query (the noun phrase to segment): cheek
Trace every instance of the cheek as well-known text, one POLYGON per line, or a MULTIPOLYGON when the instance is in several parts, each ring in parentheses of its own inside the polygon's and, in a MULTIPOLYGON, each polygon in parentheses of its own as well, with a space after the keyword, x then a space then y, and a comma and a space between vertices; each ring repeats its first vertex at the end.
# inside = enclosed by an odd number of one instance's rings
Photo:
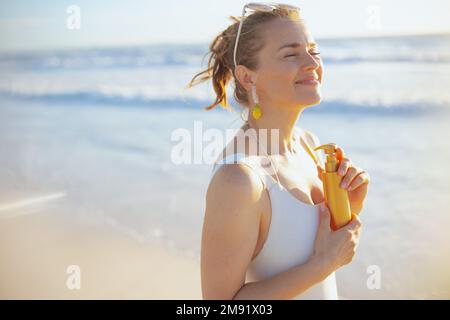
POLYGON ((272 69, 272 71, 267 78, 274 92, 284 92, 294 85, 295 77, 297 73, 295 67, 282 66, 276 69, 272 69))
POLYGON ((319 78, 319 82, 322 83, 323 75, 323 66, 322 62, 320 62, 320 66, 317 70, 318 78, 319 78))
POLYGON ((279 84, 283 86, 284 88, 289 87, 293 87, 298 74, 299 66, 297 63, 285 63, 281 68, 280 66, 279 75, 279 84))

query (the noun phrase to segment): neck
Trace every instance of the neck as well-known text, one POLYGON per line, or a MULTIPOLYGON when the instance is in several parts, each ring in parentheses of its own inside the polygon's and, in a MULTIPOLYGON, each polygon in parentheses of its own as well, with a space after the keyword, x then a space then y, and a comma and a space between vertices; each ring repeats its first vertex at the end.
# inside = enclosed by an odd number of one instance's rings
POLYGON ((294 127, 303 109, 294 108, 296 109, 267 108, 262 106, 263 114, 260 119, 256 120, 251 116, 251 111, 250 109, 249 117, 247 122, 249 127, 255 129, 259 140, 260 129, 267 129, 266 149, 269 155, 275 153, 271 150, 277 150, 280 155, 290 154, 294 152, 294 127), (273 140, 269 137, 272 137, 272 130, 278 130, 278 139, 273 140), (279 145, 273 145, 273 143, 277 143, 279 145))

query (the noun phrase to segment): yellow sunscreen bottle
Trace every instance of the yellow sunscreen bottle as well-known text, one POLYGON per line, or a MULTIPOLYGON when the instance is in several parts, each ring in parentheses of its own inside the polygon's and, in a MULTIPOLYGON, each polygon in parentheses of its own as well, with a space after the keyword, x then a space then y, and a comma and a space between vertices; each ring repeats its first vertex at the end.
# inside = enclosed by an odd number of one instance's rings
POLYGON ((314 149, 315 151, 320 149, 324 150, 326 156, 325 169, 322 173, 322 178, 325 200, 331 213, 331 226, 333 230, 338 229, 350 222, 351 218, 351 210, 347 190, 342 188, 339 186, 343 177, 337 174, 340 163, 336 155, 335 143, 330 143, 328 144, 322 145, 314 149))

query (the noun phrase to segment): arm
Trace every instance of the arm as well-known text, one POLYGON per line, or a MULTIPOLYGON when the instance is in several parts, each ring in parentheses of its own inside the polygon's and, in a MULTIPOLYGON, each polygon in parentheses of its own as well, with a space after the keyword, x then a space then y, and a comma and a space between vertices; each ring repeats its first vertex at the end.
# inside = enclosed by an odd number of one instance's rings
POLYGON ((206 198, 206 207, 203 225, 201 251, 201 270, 202 292, 204 299, 232 299, 235 294, 244 284, 246 270, 251 260, 258 238, 260 217, 259 216, 259 200, 263 191, 263 187, 257 176, 246 165, 234 164, 229 164, 221 167, 214 176, 208 188, 206 198))
POLYGON ((313 257, 303 264, 294 267, 269 278, 257 282, 247 283, 236 294, 233 299, 245 299, 250 300, 265 299, 269 300, 280 299, 288 300, 300 294, 316 284, 324 280, 331 272, 327 272, 325 266, 327 265, 318 257, 313 257))
POLYGON ((327 271, 326 264, 319 258, 310 260, 304 264, 296 266, 272 277, 258 282, 245 283, 245 274, 253 256, 259 235, 260 218, 262 210, 269 200, 259 177, 249 168, 244 165, 235 164, 224 166, 215 174, 208 189, 206 199, 206 209, 203 227, 201 258, 201 274, 203 299, 289 299, 303 292, 313 285, 323 280, 333 270, 327 271))

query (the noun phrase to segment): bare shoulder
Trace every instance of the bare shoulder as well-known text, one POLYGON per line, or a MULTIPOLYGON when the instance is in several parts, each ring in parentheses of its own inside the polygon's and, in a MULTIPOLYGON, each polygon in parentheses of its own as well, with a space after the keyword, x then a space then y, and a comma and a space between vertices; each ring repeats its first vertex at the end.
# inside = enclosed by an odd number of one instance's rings
POLYGON ((206 196, 207 204, 213 205, 212 204, 220 205, 231 200, 239 207, 255 205, 261 197, 264 190, 264 187, 260 178, 251 168, 244 164, 235 163, 237 164, 226 164, 221 166, 214 175, 209 184, 206 196))

